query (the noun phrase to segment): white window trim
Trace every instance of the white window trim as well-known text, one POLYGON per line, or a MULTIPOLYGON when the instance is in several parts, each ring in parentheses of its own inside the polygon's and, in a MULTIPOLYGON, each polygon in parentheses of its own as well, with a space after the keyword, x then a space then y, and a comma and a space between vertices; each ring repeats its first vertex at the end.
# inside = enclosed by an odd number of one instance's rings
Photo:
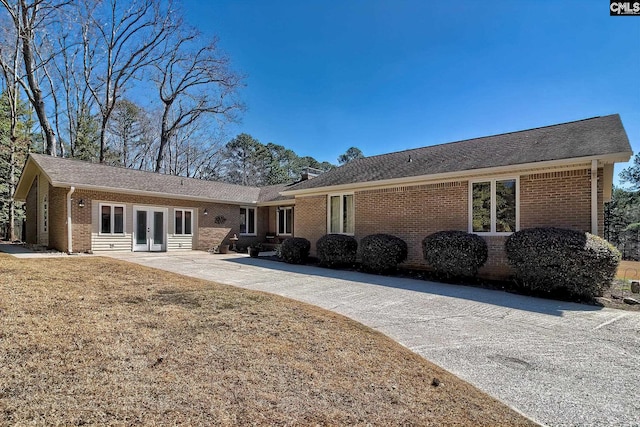
POLYGON ((174 229, 173 230, 173 235, 176 236, 193 236, 194 214, 194 210, 192 209, 174 208, 173 225, 174 229), (178 212, 179 211, 183 212, 182 213, 182 228, 183 232, 181 233, 176 233, 175 222, 176 216, 176 212, 178 212), (184 232, 185 228, 185 217, 184 213, 186 212, 190 212, 191 214, 191 233, 186 233, 184 232))
POLYGON ((354 236, 355 232, 355 197, 354 192, 345 192, 343 193, 331 193, 327 195, 327 233, 334 234, 342 234, 352 236, 354 236), (333 233, 331 230, 331 197, 340 196, 340 207, 341 215, 339 216, 340 220, 339 229, 344 231, 344 218, 342 214, 344 210, 344 197, 349 195, 353 196, 354 204, 353 202, 354 210, 353 214, 354 224, 354 233, 341 232, 333 233))
POLYGON ((494 176, 489 178, 480 178, 472 180, 469 180, 468 189, 468 232, 484 236, 510 236, 513 232, 496 232, 496 182, 498 181, 515 180, 516 192, 516 231, 520 231, 520 181, 519 176, 494 176), (481 232, 473 231, 473 183, 485 183, 490 181, 491 187, 491 218, 490 220, 491 232, 481 232))
POLYGON ((122 236, 126 235, 126 205, 122 204, 106 203, 99 203, 98 218, 98 227, 99 235, 108 236, 122 236), (117 233, 113 232, 114 228, 114 219, 115 221, 114 208, 117 207, 121 207, 123 210, 123 233, 117 233), (110 227, 111 233, 106 233, 102 232, 102 210, 103 206, 108 206, 111 208, 110 221, 110 227))
POLYGON ((254 232, 252 233, 244 233, 240 232, 239 234, 242 236, 257 236, 257 207, 253 206, 240 206, 240 209, 247 209, 247 222, 248 220, 248 210, 250 209, 254 211, 254 222, 253 226, 254 232))
MULTIPOLYGON (((279 236, 292 236, 293 232, 293 225, 292 223, 290 227, 292 231, 291 233, 280 233, 279 230, 279 216, 282 212, 283 215, 287 210, 291 210, 292 214, 292 221, 293 219, 293 207, 291 206, 281 206, 277 208, 276 223, 276 234, 279 236)), ((287 227, 287 222, 286 215, 285 213, 285 231, 287 227)))

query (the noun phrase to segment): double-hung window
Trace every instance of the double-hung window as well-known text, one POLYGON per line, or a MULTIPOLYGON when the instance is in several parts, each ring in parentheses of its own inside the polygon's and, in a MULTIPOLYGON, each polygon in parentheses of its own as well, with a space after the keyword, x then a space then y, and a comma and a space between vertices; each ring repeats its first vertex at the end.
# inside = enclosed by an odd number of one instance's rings
POLYGON ((278 213, 277 217, 278 223, 277 230, 279 235, 292 235, 293 217, 293 207, 279 207, 277 213, 278 213))
POLYGON ((175 222, 174 235, 192 235, 192 222, 193 210, 177 209, 173 212, 175 212, 175 222))
POLYGON ((100 204, 100 234, 124 234, 124 205, 104 204, 100 204))
POLYGON ((509 234, 518 230, 519 226, 518 197, 519 192, 518 187, 518 181, 515 177, 508 179, 492 179, 474 182, 470 182, 470 216, 469 231, 475 233, 509 234))
POLYGON ((256 208, 250 207, 240 207, 240 234, 245 235, 256 235, 256 222, 257 218, 256 213, 256 208))
POLYGON ((328 212, 328 228, 330 233, 349 234, 354 234, 354 222, 355 218, 354 209, 354 194, 342 194, 340 195, 329 195, 328 212))

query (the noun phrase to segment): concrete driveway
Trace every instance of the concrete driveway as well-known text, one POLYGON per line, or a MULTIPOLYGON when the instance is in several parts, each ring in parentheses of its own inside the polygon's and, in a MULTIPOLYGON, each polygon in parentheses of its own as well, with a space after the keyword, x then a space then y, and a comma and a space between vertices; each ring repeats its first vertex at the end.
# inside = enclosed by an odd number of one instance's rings
POLYGON ((640 313, 615 310, 527 297, 468 287, 287 264, 235 255, 211 255, 200 251, 180 254, 117 254, 113 257, 190 276, 276 294, 313 304, 349 317, 384 333, 400 343, 541 423, 552 426, 640 426, 640 313))

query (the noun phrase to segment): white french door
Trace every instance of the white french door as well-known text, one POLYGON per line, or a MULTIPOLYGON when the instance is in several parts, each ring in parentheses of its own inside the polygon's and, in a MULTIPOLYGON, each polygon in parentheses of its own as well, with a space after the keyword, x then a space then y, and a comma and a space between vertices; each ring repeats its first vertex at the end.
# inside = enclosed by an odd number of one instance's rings
POLYGON ((133 221, 134 229, 133 237, 134 241, 133 248, 134 251, 166 251, 167 209, 154 207, 134 207, 133 221))

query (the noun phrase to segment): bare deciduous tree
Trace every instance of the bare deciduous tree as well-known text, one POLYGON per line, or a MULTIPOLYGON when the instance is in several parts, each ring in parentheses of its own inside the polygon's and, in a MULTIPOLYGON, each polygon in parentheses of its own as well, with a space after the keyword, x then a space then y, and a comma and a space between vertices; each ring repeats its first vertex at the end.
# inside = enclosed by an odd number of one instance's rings
POLYGON ((159 146, 156 160, 155 171, 158 172, 162 169, 165 152, 170 141, 180 131, 188 128, 204 116, 223 121, 233 120, 235 112, 244 107, 234 96, 236 91, 242 85, 243 77, 229 69, 229 59, 217 48, 217 39, 204 46, 198 46, 199 34, 192 30, 168 38, 165 44, 165 53, 162 60, 154 64, 156 71, 153 77, 158 89, 163 108, 159 146))
POLYGON ((2 70, 2 75, 5 81, 4 95, 9 108, 9 124, 8 135, 9 143, 7 149, 9 153, 7 174, 8 198, 9 207, 8 212, 8 238, 12 241, 16 239, 15 230, 15 221, 16 203, 13 197, 15 193, 16 181, 16 156, 18 136, 17 130, 18 126, 19 90, 19 59, 20 51, 19 40, 16 36, 12 39, 16 42, 12 45, 7 45, 3 44, 0 48, 0 66, 2 70))
POLYGON ((104 162, 106 147, 106 131, 109 119, 119 98, 121 98, 129 83, 140 76, 145 68, 159 59, 160 53, 159 48, 167 37, 180 25, 180 20, 175 17, 171 7, 171 1, 165 8, 160 0, 106 0, 99 2, 92 0, 85 0, 84 4, 82 40, 84 51, 84 63, 85 82, 95 101, 101 115, 100 140, 100 162, 104 162))
POLYGON ((56 135, 48 117, 43 92, 40 86, 41 78, 53 57, 40 55, 37 51, 38 47, 44 45, 48 35, 47 30, 56 19, 59 10, 70 3, 66 1, 44 0, 18 0, 14 2, 7 0, 0 0, 0 4, 7 11, 19 42, 21 57, 21 62, 24 72, 23 76, 18 80, 35 111, 46 142, 45 150, 47 154, 56 155, 56 135))

